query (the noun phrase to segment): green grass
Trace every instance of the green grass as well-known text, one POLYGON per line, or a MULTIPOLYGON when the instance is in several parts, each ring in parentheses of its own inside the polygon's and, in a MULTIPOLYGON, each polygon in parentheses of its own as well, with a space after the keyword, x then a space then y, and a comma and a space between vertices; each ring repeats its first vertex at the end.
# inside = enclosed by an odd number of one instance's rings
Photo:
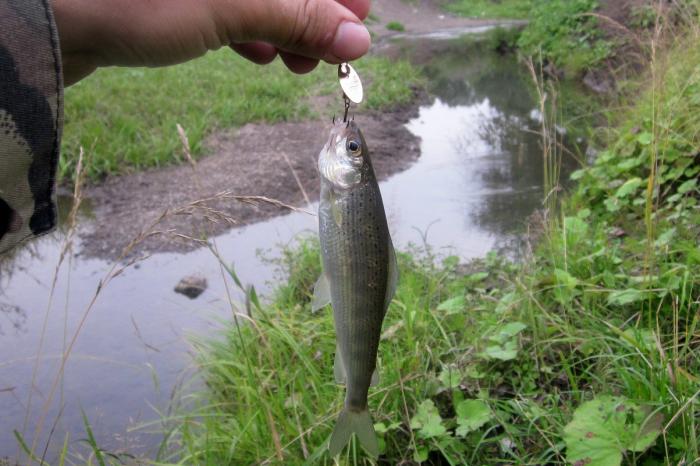
POLYGON ((468 17, 477 18, 496 18, 519 19, 527 18, 532 6, 533 0, 457 0, 447 4, 446 9, 453 13, 468 17))
POLYGON ((522 54, 531 56, 553 65, 569 77, 578 77, 588 69, 595 68, 614 53, 613 44, 604 38, 597 18, 589 14, 595 11, 599 4, 598 0, 536 0, 532 6, 529 17, 530 21, 517 43, 522 54))
MULTIPOLYGON (((465 270, 455 258, 437 259, 425 253, 400 254, 401 281, 385 321, 379 359, 381 383, 370 391, 370 407, 381 437, 382 465, 421 460, 424 464, 586 464, 591 466, 629 464, 692 464, 700 455, 700 252, 700 221, 698 175, 700 168, 700 47, 697 34, 692 34, 665 57, 658 54, 648 91, 638 93, 632 106, 621 113, 604 150, 593 165, 574 173, 579 185, 549 216, 533 255, 517 266, 492 254, 465 270)), ((247 464, 333 464, 324 449, 343 399, 343 389, 332 382, 334 336, 331 312, 309 313, 310 292, 319 270, 318 248, 314 241, 305 241, 287 253, 284 263, 289 279, 281 285, 271 304, 261 305, 254 294, 250 295, 251 316, 243 326, 230 325, 221 338, 198 341, 196 347, 207 389, 191 396, 194 408, 173 418, 161 461, 208 465, 247 464)), ((355 444, 342 454, 340 464, 373 464, 355 444)))
MULTIPOLYGON (((62 179, 69 180, 73 175, 80 146, 84 147, 90 158, 86 173, 92 179, 176 163, 183 161, 176 125, 181 124, 186 131, 195 156, 202 155, 202 141, 211 131, 242 125, 249 122, 267 122, 271 123, 317 117, 311 103, 315 96, 338 92, 336 67, 324 64, 308 75, 300 76, 288 72, 279 61, 263 67, 248 62, 228 50, 222 50, 188 63, 173 67, 154 69, 135 69, 119 68, 101 69, 92 76, 66 90, 65 103, 66 118, 59 174, 62 179)), ((405 62, 394 63, 384 58, 365 58, 355 64, 365 83, 368 100, 362 109, 382 109, 408 101, 420 80, 418 72, 405 62)), ((342 109, 342 102, 339 98, 335 109, 328 109, 329 113, 342 109)))
POLYGON ((555 67, 557 71, 565 73, 568 77, 576 78, 589 69, 595 68, 612 55, 615 51, 612 43, 604 38, 599 26, 598 19, 590 14, 595 11, 599 4, 598 0, 531 0, 527 1, 511 0, 496 1, 482 0, 460 0, 447 3, 446 8, 451 12, 469 17, 486 18, 514 18, 525 19, 529 21, 516 42, 520 53, 525 56, 533 56, 538 61, 542 61, 555 67))
POLYGON ((397 31, 402 32, 400 31, 405 31, 405 27, 401 22, 395 21, 391 21, 385 25, 388 30, 395 31, 397 31))

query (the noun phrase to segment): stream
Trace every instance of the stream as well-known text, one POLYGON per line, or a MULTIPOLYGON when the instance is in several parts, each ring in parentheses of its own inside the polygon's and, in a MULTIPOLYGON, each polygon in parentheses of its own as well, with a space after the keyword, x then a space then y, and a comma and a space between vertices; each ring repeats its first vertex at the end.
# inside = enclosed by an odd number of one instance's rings
MULTIPOLYGON (((174 395, 189 384, 195 372, 187 337, 194 335, 213 335, 232 314, 228 296, 235 286, 224 278, 218 262, 210 250, 202 248, 186 254, 164 253, 154 255, 121 273, 104 287, 81 328, 62 380, 53 388, 54 398, 48 403, 63 351, 78 327, 111 262, 79 256, 67 258, 53 285, 65 233, 60 230, 17 252, 9 264, 0 264, 0 457, 17 457, 19 447, 13 431, 23 432, 29 444, 44 412, 46 416, 37 450, 41 452, 53 427, 49 459, 68 435, 72 447, 86 436, 81 412, 85 413, 100 446, 109 451, 126 451, 152 457, 161 438, 156 421, 169 407, 174 395), (182 277, 193 273, 207 278, 209 288, 194 301, 172 291, 182 277), (45 335, 33 387, 32 378, 47 311, 45 335)), ((494 248, 518 256, 527 218, 543 204, 543 162, 539 143, 537 113, 528 72, 510 55, 503 56, 486 49, 477 39, 438 34, 432 37, 406 37, 384 44, 379 52, 394 56, 405 56, 425 67, 431 99, 406 126, 421 139, 421 155, 415 164, 380 183, 394 244, 399 249, 428 245, 438 256, 457 255, 464 261, 481 257, 494 248)), ((270 259, 279 255, 280 246, 291 245, 300 234, 314 234, 316 219, 303 213, 292 213, 230 231, 214 239, 221 258, 233 263, 238 276, 264 296, 280 277, 270 259)), ((562 180, 575 165, 571 160, 562 165, 562 180)), ((88 208, 78 221, 91 222, 88 208)), ((80 251, 79 235, 74 248, 80 251)))

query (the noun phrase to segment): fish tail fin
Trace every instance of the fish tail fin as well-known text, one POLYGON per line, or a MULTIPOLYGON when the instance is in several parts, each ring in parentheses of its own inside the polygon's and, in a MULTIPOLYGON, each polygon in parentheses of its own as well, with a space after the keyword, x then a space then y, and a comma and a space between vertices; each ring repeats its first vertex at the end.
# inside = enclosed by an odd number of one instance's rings
POLYGON ((359 412, 355 411, 351 411, 345 408, 341 413, 338 419, 329 443, 329 450, 331 457, 337 456, 350 440, 352 433, 356 434, 361 444, 365 449, 369 453, 376 459, 379 455, 379 448, 376 434, 371 416, 367 409, 359 412))

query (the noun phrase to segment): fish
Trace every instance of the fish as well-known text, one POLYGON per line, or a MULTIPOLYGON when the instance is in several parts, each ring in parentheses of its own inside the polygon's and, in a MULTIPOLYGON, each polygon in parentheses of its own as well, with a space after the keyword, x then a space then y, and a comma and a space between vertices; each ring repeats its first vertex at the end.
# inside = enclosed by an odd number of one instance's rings
POLYGON ((322 272, 314 287, 312 310, 316 311, 331 303, 336 333, 336 347, 334 373, 336 382, 346 385, 345 402, 329 441, 329 453, 333 457, 339 454, 355 433, 364 449, 377 459, 379 453, 378 443, 368 405, 369 386, 378 384, 376 364, 382 324, 398 282, 398 268, 381 195, 364 136, 356 123, 353 121, 334 123, 327 141, 319 155, 318 165, 321 181, 319 212, 319 236, 321 248, 322 272))

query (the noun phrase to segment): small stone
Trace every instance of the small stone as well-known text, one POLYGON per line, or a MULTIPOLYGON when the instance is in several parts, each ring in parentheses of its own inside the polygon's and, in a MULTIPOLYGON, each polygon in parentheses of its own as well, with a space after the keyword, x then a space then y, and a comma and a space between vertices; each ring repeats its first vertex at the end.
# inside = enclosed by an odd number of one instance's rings
POLYGON ((200 276, 193 275, 187 276, 181 279, 174 289, 174 291, 184 295, 191 299, 195 299, 205 291, 208 285, 206 278, 200 276))

